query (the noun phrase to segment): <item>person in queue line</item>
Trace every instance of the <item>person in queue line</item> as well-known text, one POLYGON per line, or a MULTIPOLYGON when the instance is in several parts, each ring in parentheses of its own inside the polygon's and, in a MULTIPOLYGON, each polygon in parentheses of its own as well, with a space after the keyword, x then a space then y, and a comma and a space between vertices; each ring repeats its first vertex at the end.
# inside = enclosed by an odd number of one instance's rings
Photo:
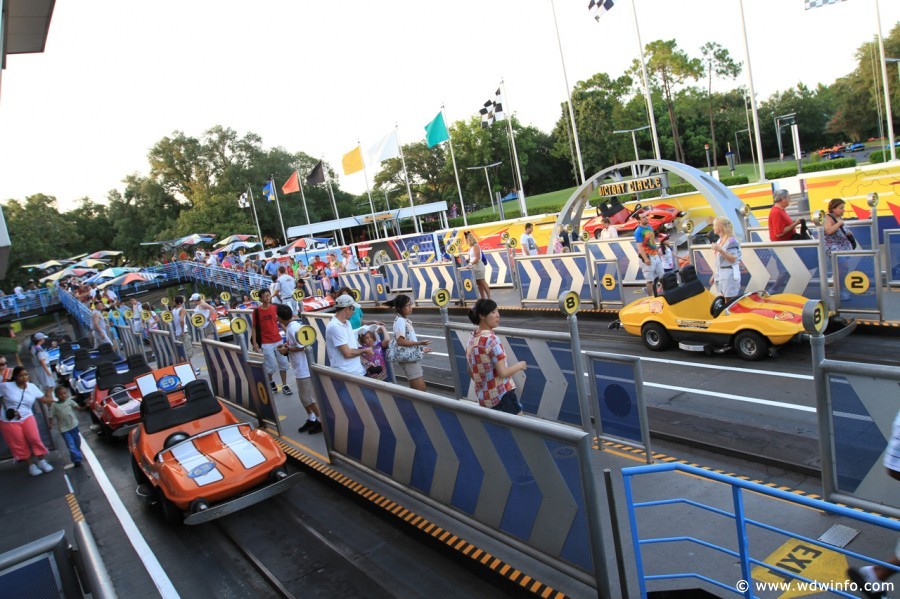
POLYGON ((713 231, 719 238, 711 245, 714 256, 715 271, 710 280, 710 287, 714 283, 719 294, 725 298, 726 305, 731 304, 740 294, 741 283, 740 264, 742 256, 740 243, 734 234, 733 225, 730 220, 722 216, 714 218, 713 231))
POLYGON ((793 219, 786 213, 790 203, 790 193, 785 189, 780 189, 775 192, 773 197, 774 203, 768 218, 768 224, 770 241, 777 242, 812 239, 807 229, 805 220, 801 218, 793 219), (798 224, 801 228, 799 232, 795 231, 798 224))
POLYGON ((371 357, 373 351, 369 348, 359 348, 358 336, 371 327, 365 326, 354 329, 350 324, 349 320, 358 305, 350 295, 341 295, 336 299, 334 316, 329 322, 326 328, 326 353, 331 366, 342 371, 360 376, 365 376, 366 370, 359 358, 364 355, 371 357))
POLYGON ((599 235, 597 238, 602 240, 607 239, 613 239, 618 238, 618 232, 616 228, 612 225, 610 219, 604 215, 601 220, 601 227, 599 230, 599 235))
POLYGON ((49 388, 43 391, 29 381, 29 373, 24 367, 18 366, 13 369, 13 382, 0 384, 0 394, 3 398, 0 402, 0 433, 15 459, 29 464, 28 471, 31 476, 38 476, 45 472, 50 472, 55 468, 45 460, 48 451, 42 442, 34 414, 36 403, 51 403, 49 388))
POLYGON ((642 263, 641 269, 646 282, 647 295, 653 296, 653 287, 655 279, 663 276, 664 272, 654 230, 649 224, 649 215, 648 211, 642 211, 639 217, 639 226, 635 229, 634 238, 638 246, 638 253, 642 263))
MULTIPOLYGON (((364 321, 364 313, 361 307, 358 303, 354 313, 349 318, 348 320, 351 326, 355 329, 363 327, 363 325, 371 325, 384 326, 384 322, 380 321, 364 321)), ((350 287, 343 286, 337 292, 336 297, 347 295, 353 299, 353 292, 350 287)))
POLYGON ((355 271, 361 270, 361 266, 358 260, 349 247, 344 247, 342 251, 341 267, 344 272, 355 271))
POLYGON ((264 268, 265 274, 269 276, 277 276, 278 272, 278 263, 275 257, 271 257, 265 265, 264 268))
POLYGON ((843 217, 846 206, 845 201, 839 198, 835 198, 829 202, 823 223, 825 247, 826 255, 830 257, 833 251, 850 251, 856 247, 856 241, 852 234, 846 231, 843 217))
POLYGON ((522 413, 523 409, 515 393, 516 385, 511 376, 518 372, 524 372, 527 368, 527 362, 521 361, 510 367, 501 342, 494 332, 500 321, 500 314, 497 304, 492 300, 479 299, 470 310, 468 316, 469 320, 478 327, 467 342, 466 351, 467 370, 475 385, 476 398, 481 406, 517 415, 522 413))
POLYGON ((414 309, 409 295, 400 294, 385 304, 394 309, 397 315, 392 328, 395 348, 389 352, 389 358, 408 380, 410 388, 426 392, 426 385, 421 364, 423 353, 431 353, 430 340, 419 341, 409 317, 414 309))
POLYGON ((91 330, 95 343, 98 348, 100 344, 107 343, 112 345, 109 333, 109 325, 108 318, 109 306, 96 302, 92 304, 91 319, 91 330))
POLYGON ((292 275, 288 274, 286 266, 279 266, 279 275, 276 281, 276 292, 281 304, 289 306, 294 314, 298 314, 298 308, 297 301, 294 299, 293 294, 296 288, 296 282, 292 275))
POLYGON ((525 226, 524 231, 520 238, 520 244, 522 248, 523 255, 530 256, 538 255, 539 251, 535 240, 533 234, 534 227, 532 223, 527 223, 525 226))
POLYGON ((32 352, 35 376, 34 375, 33 383, 43 390, 52 389, 55 385, 55 377, 49 363, 49 356, 44 346, 48 336, 41 332, 37 332, 32 337, 32 352))
POLYGON ((312 382, 308 362, 304 348, 300 344, 296 336, 302 327, 302 323, 294 319, 294 314, 288 305, 282 304, 276 308, 276 313, 279 323, 285 331, 285 342, 276 349, 281 355, 286 356, 291 365, 296 382, 298 395, 301 403, 307 414, 307 421, 298 429, 299 433, 315 434, 322 431, 321 418, 313 391, 312 382))
MULTIPOLYGON (((886 580, 898 571, 878 564, 861 568, 849 567, 847 573, 850 580, 857 584, 859 589, 862 589, 863 595, 869 599, 880 599, 888 596, 886 591, 892 591, 894 586, 890 583, 884 584, 886 580)), ((883 462, 887 475, 895 480, 900 481, 900 411, 898 411, 893 422, 891 436, 884 454, 883 462)), ((894 555, 883 561, 896 567, 900 568, 900 540, 897 541, 894 551, 894 555)))
POLYGON ((190 301, 193 305, 193 314, 203 314, 206 318, 206 323, 200 328, 203 337, 210 336, 215 327, 210 324, 216 320, 216 311, 214 307, 204 300, 202 296, 198 293, 193 293, 190 298, 190 301))
POLYGON ((264 367, 272 392, 277 393, 279 389, 274 379, 274 373, 278 369, 282 382, 281 392, 285 395, 292 395, 292 391, 287 383, 287 370, 291 367, 285 355, 278 351, 278 347, 282 345, 282 340, 279 328, 277 306, 271 302, 271 292, 266 288, 258 290, 259 306, 253 309, 251 321, 250 339, 253 350, 262 353, 264 358, 264 367))
MULTIPOLYGON (((194 350, 189 328, 191 325, 188 318, 188 313, 184 305, 185 301, 183 296, 179 295, 174 298, 174 307, 172 310, 175 338, 181 340, 185 358, 189 363, 194 355, 194 350)), ((199 374, 199 370, 195 368, 195 372, 199 374)))
POLYGON ((475 235, 470 231, 466 231, 464 236, 469 247, 468 256, 468 262, 471 269, 481 298, 484 299, 490 299, 491 295, 489 286, 486 279, 485 259, 483 258, 482 249, 475 235))
POLYGON ((143 327, 141 319, 142 305, 136 297, 131 297, 129 308, 132 312, 131 322, 130 324, 132 331, 135 335, 141 335, 143 331, 143 327))

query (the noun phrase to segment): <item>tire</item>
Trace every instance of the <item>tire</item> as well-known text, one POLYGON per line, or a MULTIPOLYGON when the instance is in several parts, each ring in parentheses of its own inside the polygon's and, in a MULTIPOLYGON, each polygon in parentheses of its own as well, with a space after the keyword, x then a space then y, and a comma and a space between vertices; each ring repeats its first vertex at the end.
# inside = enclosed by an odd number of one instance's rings
POLYGON ((734 338, 733 346, 735 350, 742 359, 749 361, 757 361, 768 355, 769 343, 762 335, 755 331, 740 331, 734 338))
POLYGON ((133 455, 132 454, 131 463, 132 469, 135 482, 139 485, 147 483, 147 478, 143 471, 142 471, 133 455))
POLYGON ((599 229, 595 229, 594 234, 594 236, 593 234, 595 240, 599 240, 601 238, 602 230, 601 228, 597 228, 599 229))
POLYGON ((648 322, 642 328, 642 339, 646 347, 652 351, 663 351, 669 348, 672 343, 672 339, 665 327, 657 322, 648 322))
POLYGON ((163 517, 166 522, 173 525, 182 523, 184 519, 183 513, 170 501, 166 498, 161 489, 156 488, 157 498, 161 508, 163 517))

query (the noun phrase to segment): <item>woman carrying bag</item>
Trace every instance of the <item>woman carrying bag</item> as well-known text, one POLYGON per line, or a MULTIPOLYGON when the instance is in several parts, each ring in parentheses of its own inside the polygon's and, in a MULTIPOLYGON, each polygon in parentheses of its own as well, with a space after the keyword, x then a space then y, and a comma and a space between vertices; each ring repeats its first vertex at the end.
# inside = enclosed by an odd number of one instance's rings
POLYGON ((51 472, 54 468, 44 459, 48 451, 42 442, 34 414, 38 402, 51 404, 50 389, 45 392, 29 381, 29 373, 24 367, 18 366, 13 369, 13 382, 0 384, 0 392, 2 392, 2 405, 0 411, 0 432, 15 459, 29 463, 28 471, 31 476, 38 476, 45 472, 51 472))
POLYGON ((830 257, 833 251, 849 251, 856 248, 856 241, 852 234, 847 232, 844 226, 844 222, 843 217, 845 209, 845 201, 836 197, 829 202, 823 225, 825 236, 824 238, 826 255, 830 257))
POLYGON ((408 295, 401 294, 385 304, 394 308, 397 314, 393 327, 393 337, 388 348, 388 359, 396 364, 399 371, 408 379, 410 388, 426 392, 426 387, 421 362, 424 353, 431 353, 430 341, 418 341, 412 324, 408 319, 413 309, 411 300, 408 295))

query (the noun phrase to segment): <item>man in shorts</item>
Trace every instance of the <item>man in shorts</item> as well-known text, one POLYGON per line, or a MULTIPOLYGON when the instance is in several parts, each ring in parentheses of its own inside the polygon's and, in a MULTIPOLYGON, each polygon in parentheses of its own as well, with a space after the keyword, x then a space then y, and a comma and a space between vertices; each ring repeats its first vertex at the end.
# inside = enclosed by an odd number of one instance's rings
POLYGON ((286 334, 284 344, 278 347, 278 352, 290 361, 296 381, 300 400, 307 413, 307 422, 297 430, 301 433, 315 434, 322 431, 320 416, 313 390, 308 362, 304 348, 299 343, 296 336, 303 324, 293 319, 293 313, 288 305, 282 304, 276 308, 278 319, 286 334))
POLYGON ((663 276, 664 271, 659 254, 659 250, 654 230, 649 224, 649 214, 646 210, 640 213, 639 220, 640 224, 636 229, 634 234, 635 242, 637 243, 639 256, 641 260, 641 269, 646 282, 646 286, 648 295, 653 296, 653 287, 655 279, 663 276))
POLYGON ((260 305, 252 311, 251 344, 255 352, 262 352, 264 359, 264 369, 269 379, 271 389, 273 393, 278 392, 278 388, 273 378, 275 371, 279 370, 283 385, 280 391, 285 395, 291 395, 292 391, 287 384, 287 371, 290 366, 287 357, 276 349, 282 345, 277 313, 275 305, 271 303, 271 294, 269 289, 265 288, 259 290, 258 294, 260 305))

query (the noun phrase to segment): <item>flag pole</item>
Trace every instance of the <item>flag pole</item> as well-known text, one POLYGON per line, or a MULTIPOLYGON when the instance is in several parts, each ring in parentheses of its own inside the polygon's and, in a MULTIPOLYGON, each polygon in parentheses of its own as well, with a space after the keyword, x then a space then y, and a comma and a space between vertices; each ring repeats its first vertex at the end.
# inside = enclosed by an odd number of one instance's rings
POLYGON ((580 181, 582 185, 586 180, 576 123, 573 107, 570 86, 569 86, 561 41, 555 9, 555 0, 550 0, 551 6, 559 49, 566 90, 568 111, 573 133, 578 165, 581 177, 580 181))
POLYGON ((410 206, 415 227, 416 233, 421 233, 421 231, 415 210, 409 179, 409 174, 406 167, 405 158, 402 149, 402 145, 399 139, 399 129, 397 124, 395 124, 395 135, 401 159, 401 162, 404 173, 404 177, 409 198, 410 206))
MULTIPOLYGON (((323 172, 327 186, 328 193, 332 202, 336 219, 338 222, 340 219, 336 203, 336 200, 334 195, 328 170, 324 165, 324 156, 322 159, 323 172)), ((341 242, 341 245, 345 245, 342 227, 338 226, 338 231, 341 242)))
POLYGON ((282 215, 280 208, 280 204, 277 192, 273 173, 270 177, 270 184, 272 192, 275 196, 276 206, 278 213, 284 240, 285 246, 288 243, 282 215))
POLYGON ((509 114, 506 118, 509 136, 510 136, 515 166, 514 172, 516 176, 517 185, 519 189, 517 194, 519 199, 520 215, 526 217, 528 216, 527 207, 525 201, 525 194, 517 152, 512 124, 512 112, 509 108, 509 104, 507 94, 505 88, 505 82, 501 78, 501 83, 503 102, 503 106, 504 112, 509 114))
POLYGON ((661 155, 651 95, 649 87, 649 82, 644 55, 644 48, 641 40, 636 9, 636 0, 632 0, 633 17, 638 44, 643 86, 644 92, 652 134, 654 153, 657 160, 661 160, 661 155))
POLYGON ((255 209, 255 204, 252 192, 252 188, 248 183, 248 190, 250 198, 250 202, 254 217, 259 237, 259 242, 264 249, 264 241, 262 236, 258 218, 257 213, 255 209))
MULTIPOLYGON (((450 150, 454 173, 459 195, 461 209, 463 214, 464 226, 468 227, 466 211, 458 173, 452 141, 448 126, 448 141, 450 150)), ((441 112, 442 117, 446 125, 446 118, 444 114, 444 106, 442 103, 441 112)))
POLYGON ((746 63, 747 63, 747 69, 750 98, 757 150, 757 157, 760 174, 760 181, 766 181, 760 128, 751 67, 749 49, 747 38, 743 4, 743 0, 738 0, 741 22, 746 63))
POLYGON ((380 239, 375 211, 374 204, 369 185, 365 162, 362 158, 361 144, 358 138, 358 146, 360 153, 360 158, 362 162, 365 182, 372 216, 372 225, 374 229, 376 239, 380 239))
POLYGON ((299 190, 300 188, 301 197, 307 221, 308 227, 310 227, 311 223, 308 211, 303 187, 301 178, 298 170, 294 170, 297 177, 298 184, 299 190))
POLYGON ((891 157, 891 162, 897 159, 895 144, 895 140, 892 116, 891 102, 888 83, 887 66, 881 26, 879 0, 874 0, 876 14, 878 39, 880 55, 880 63, 882 74, 886 116, 891 157))

